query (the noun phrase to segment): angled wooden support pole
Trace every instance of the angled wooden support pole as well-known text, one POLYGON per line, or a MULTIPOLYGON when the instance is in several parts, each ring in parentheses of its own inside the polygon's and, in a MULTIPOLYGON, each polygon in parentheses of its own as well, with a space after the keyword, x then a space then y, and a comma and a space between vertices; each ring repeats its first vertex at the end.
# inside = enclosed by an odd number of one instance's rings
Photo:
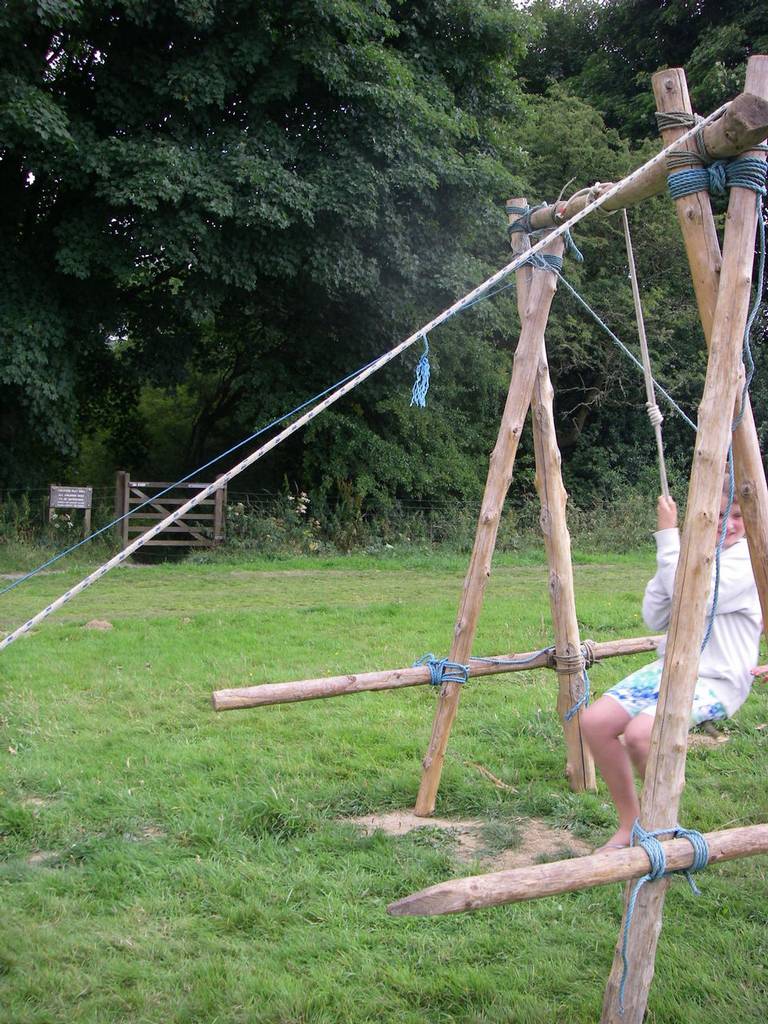
MULTIPOLYGON (((466 664, 470 658, 478 620, 488 579, 503 505, 511 480, 517 448, 530 403, 549 311, 556 288, 556 277, 552 273, 538 272, 533 277, 514 362, 510 386, 499 433, 491 458, 473 549, 454 630, 454 636, 449 657, 451 661, 466 664)), ((428 750, 423 761, 423 772, 415 807, 416 815, 428 816, 433 813, 451 727, 458 707, 461 684, 448 682, 441 687, 428 750)), ((563 240, 557 237, 544 251, 560 257, 563 252, 563 240)), ((514 204, 525 207, 525 199, 515 199, 514 204)))
MULTIPOLYGON (((641 823, 650 830, 676 826, 684 780, 686 740, 704 630, 725 458, 731 435, 732 416, 741 378, 741 345, 748 312, 757 214, 755 192, 735 186, 731 191, 725 230, 720 284, 712 325, 711 346, 704 392, 698 416, 698 432, 676 578, 659 699, 641 804, 641 823)), ((668 880, 646 884, 636 901, 627 952, 632 967, 626 981, 623 1014, 618 1003, 623 968, 620 936, 603 1003, 602 1024, 641 1024, 646 1009, 668 880)), ((747 81, 762 73, 766 57, 751 58, 747 81)))
MULTIPOLYGON (((733 436, 733 446, 737 493, 744 519, 748 543, 762 610, 764 629, 768 631, 768 488, 751 403, 747 394, 742 419, 733 436)), ((691 270, 693 284, 706 342, 710 344, 714 314, 720 279, 721 253, 708 193, 697 192, 676 200, 677 213, 691 270)), ((652 83, 658 110, 665 113, 674 112, 693 113, 683 69, 670 69, 653 75, 652 83)), ((755 57, 750 63, 749 76, 751 88, 759 95, 768 94, 768 57, 755 57)), ((667 146, 683 133, 683 127, 662 130, 663 143, 667 146)))
MULTIPOLYGON (((554 394, 549 372, 545 342, 543 337, 532 397, 531 408, 536 470, 535 482, 541 505, 540 521, 547 555, 549 575, 548 586, 555 641, 558 681, 557 709, 563 727, 566 751, 566 776, 572 791, 596 790, 594 759, 581 733, 581 708, 570 718, 566 717, 583 695, 586 682, 576 610, 570 539, 566 516, 567 493, 562 480, 561 457, 556 435, 554 415, 554 394)), ((522 268, 517 277, 518 307, 522 321, 529 299, 531 268, 522 268)), ((516 254, 529 247, 528 236, 516 231, 512 236, 512 249, 516 254)))

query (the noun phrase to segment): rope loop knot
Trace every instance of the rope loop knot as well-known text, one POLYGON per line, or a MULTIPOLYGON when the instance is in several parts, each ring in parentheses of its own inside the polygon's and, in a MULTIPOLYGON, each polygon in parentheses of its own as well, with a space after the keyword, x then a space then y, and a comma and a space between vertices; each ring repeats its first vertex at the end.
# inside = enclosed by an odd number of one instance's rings
POLYGON ((624 994, 629 968, 628 946, 630 929, 635 906, 640 890, 646 882, 655 881, 672 874, 683 874, 695 895, 700 895, 700 891, 692 877, 692 873, 705 868, 709 860, 709 850, 705 838, 700 832, 683 828, 679 825, 670 828, 655 830, 645 830, 637 818, 633 824, 630 840, 630 847, 641 846, 649 858, 649 871, 637 880, 633 887, 628 901, 622 943, 622 951, 623 970, 619 991, 619 1012, 624 1015, 624 994), (671 871, 667 869, 664 845, 657 837, 670 834, 673 838, 685 838, 691 843, 694 853, 692 864, 687 868, 671 871))
POLYGON ((646 405, 649 421, 654 428, 662 425, 664 418, 658 405, 647 401, 646 405))
POLYGON ((430 672, 430 685, 437 686, 450 682, 461 684, 467 683, 469 676, 469 665, 451 661, 447 658, 437 659, 434 654, 428 653, 414 662, 413 667, 427 666, 430 672))

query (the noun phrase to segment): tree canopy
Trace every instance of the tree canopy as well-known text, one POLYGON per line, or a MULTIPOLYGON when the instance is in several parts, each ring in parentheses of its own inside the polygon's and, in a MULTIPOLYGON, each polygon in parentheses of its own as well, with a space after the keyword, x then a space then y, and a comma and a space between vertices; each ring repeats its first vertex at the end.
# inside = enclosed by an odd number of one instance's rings
MULTIPOLYGON (((553 199, 572 177, 576 186, 621 176, 651 151, 651 72, 664 64, 687 64, 695 100, 710 107, 740 88, 747 54, 768 47, 768 17, 762 4, 575 0, 517 8, 505 0, 425 0, 419 4, 353 0, 191 2, 11 0, 0 10, 0 213, 4 288, 0 300, 0 486, 21 486, 74 472, 105 483, 119 467, 172 479, 387 349, 508 260, 503 203, 509 195, 553 199)), ((432 347, 434 383, 426 411, 409 408, 409 378, 418 352, 379 375, 258 467, 258 487, 276 488, 284 478, 322 495, 352 488, 358 500, 386 503, 405 496, 475 497, 482 483, 507 384, 517 325, 512 292, 478 306, 441 329, 432 347)), ((652 442, 642 420, 642 390, 579 310, 562 298, 553 314, 548 339, 569 482, 604 494, 642 472, 652 442)), ((644 205, 635 236, 660 376, 689 404, 695 403, 704 365, 700 332, 670 205, 656 200, 644 205)), ((632 331, 633 318, 618 225, 608 220, 587 225, 579 238, 588 260, 573 278, 621 335, 632 331)), ((690 442, 673 426, 671 439, 683 454, 690 442)), ((530 452, 522 451, 521 478, 530 475, 530 452)))

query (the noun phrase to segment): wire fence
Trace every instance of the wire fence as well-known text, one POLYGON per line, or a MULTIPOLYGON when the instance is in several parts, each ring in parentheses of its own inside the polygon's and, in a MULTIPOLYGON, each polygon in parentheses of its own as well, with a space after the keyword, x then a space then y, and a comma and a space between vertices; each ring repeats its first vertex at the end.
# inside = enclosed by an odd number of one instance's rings
MULTIPOLYGON (((272 555, 326 553, 411 546, 441 546, 465 552, 472 549, 481 500, 408 497, 367 502, 352 493, 347 496, 316 497, 300 491, 230 490, 227 495, 224 539, 219 549, 272 555)), ((629 491, 616 501, 595 503, 587 508, 569 502, 569 526, 575 543, 586 549, 621 551, 636 549, 646 543, 653 528, 653 501, 644 493, 629 491)), ((22 545, 60 552, 82 535, 82 513, 76 510, 59 511, 52 522, 48 520, 48 490, 44 488, 5 490, 0 494, 0 546, 22 545)), ((497 547, 500 551, 515 551, 541 545, 538 500, 533 494, 516 504, 508 503, 500 519, 497 547)), ((107 487, 93 488, 93 531, 110 523, 114 517, 114 489, 107 487)), ((89 550, 120 549, 118 531, 111 530, 79 550, 78 558, 89 557, 89 550)))

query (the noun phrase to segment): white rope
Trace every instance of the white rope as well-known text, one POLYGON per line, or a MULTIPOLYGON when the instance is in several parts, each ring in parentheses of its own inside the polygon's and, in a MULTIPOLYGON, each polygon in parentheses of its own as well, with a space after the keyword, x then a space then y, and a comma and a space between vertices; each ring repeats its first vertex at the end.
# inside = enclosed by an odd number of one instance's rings
POLYGON ((722 115, 730 104, 726 103, 655 156, 605 192, 481 284, 392 349, 370 364, 356 376, 300 417, 272 439, 211 484, 204 488, 173 513, 136 539, 127 547, 0 641, 0 652, 126 559, 137 550, 187 513, 306 424, 429 332, 478 298, 516 270, 534 255, 606 202, 650 167, 665 163, 667 154, 690 138, 702 125, 710 122, 722 115))
POLYGON ((658 457, 661 492, 665 497, 669 498, 669 491, 661 426, 663 417, 655 399, 655 390, 645 328, 628 218, 626 209, 622 209, 623 224, 632 290, 639 337, 646 392, 646 408, 655 435, 658 457))

